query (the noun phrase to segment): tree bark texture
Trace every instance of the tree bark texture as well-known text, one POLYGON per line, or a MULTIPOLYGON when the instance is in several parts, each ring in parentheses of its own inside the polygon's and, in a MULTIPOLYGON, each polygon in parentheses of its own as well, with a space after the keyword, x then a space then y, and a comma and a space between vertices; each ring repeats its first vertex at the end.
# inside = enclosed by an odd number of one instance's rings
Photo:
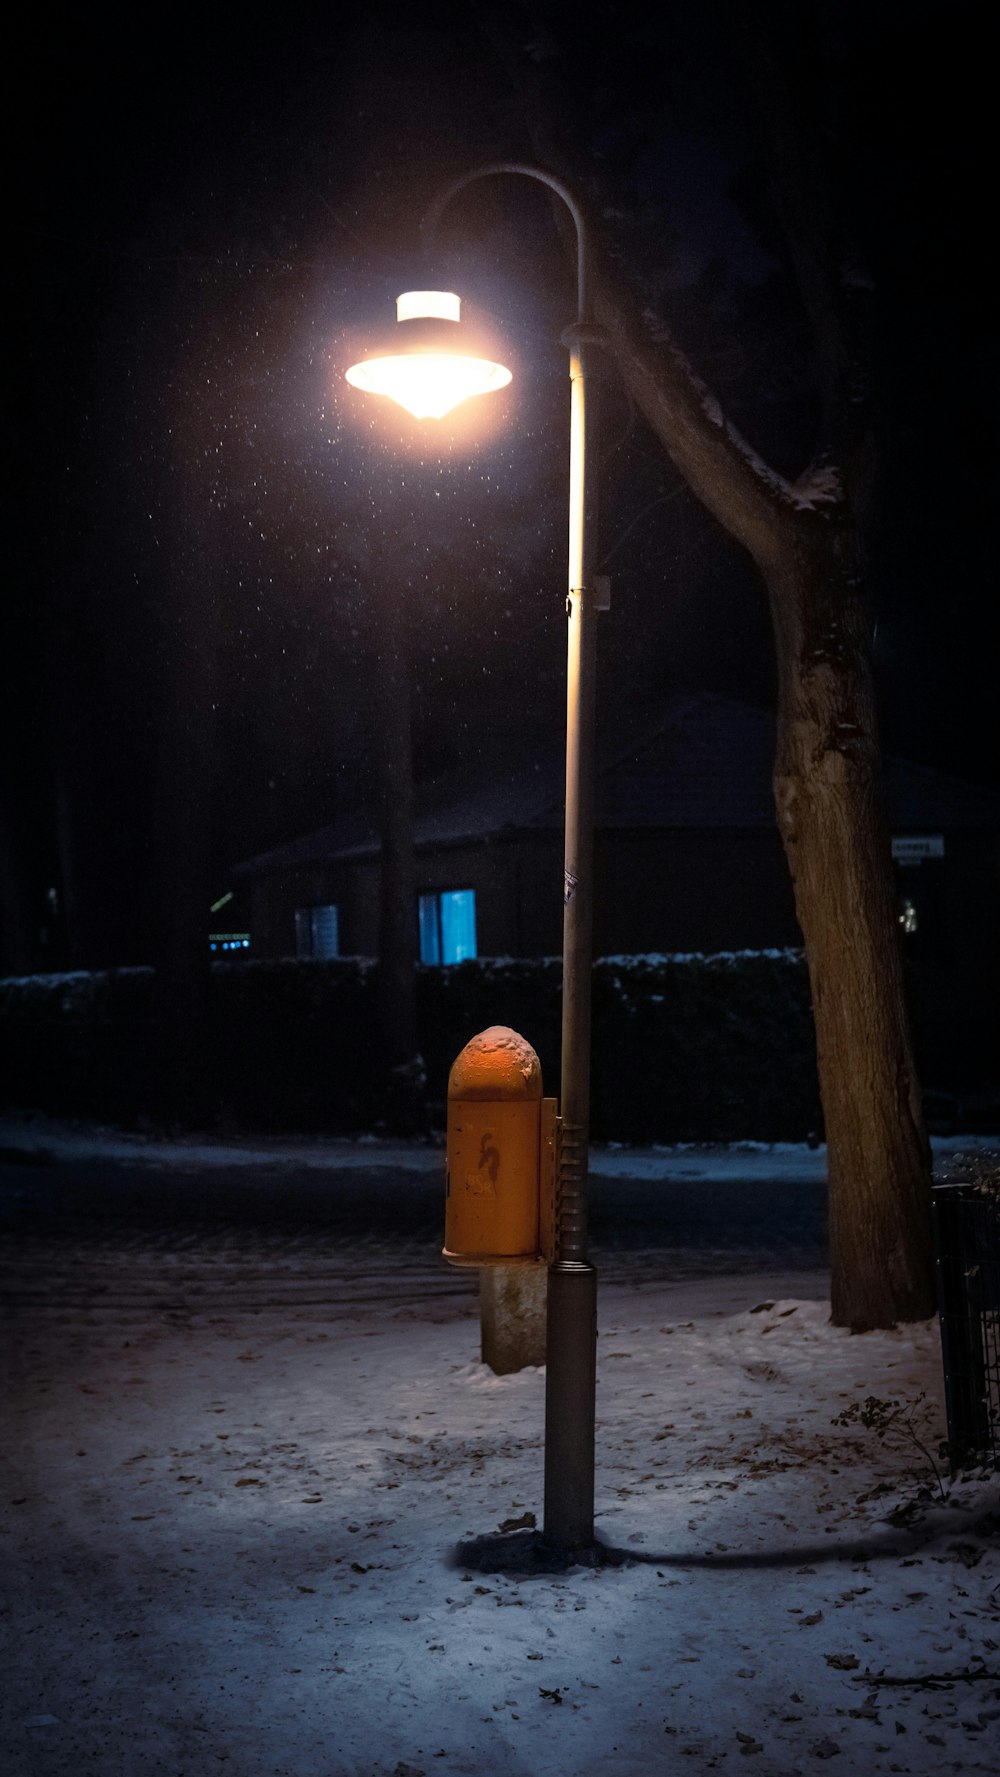
POLYGON ((778 739, 773 781, 778 823, 792 879, 809 969, 828 1157, 832 1314, 835 1323, 859 1330, 930 1316, 936 1303, 930 1213, 930 1164, 907 1018, 889 839, 884 813, 872 684, 862 616, 849 588, 831 600, 838 576, 835 535, 827 532, 767 576, 779 661, 778 739))
POLYGON ((823 483, 788 485, 759 462, 724 420, 670 341, 645 342, 609 276, 600 285, 596 308, 619 369, 640 409, 696 494, 753 556, 767 586, 778 669, 777 741, 774 780, 777 819, 792 877, 812 986, 819 1077, 828 1144, 833 1318, 837 1324, 872 1328, 932 1314, 936 1301, 930 1221, 930 1161, 908 1028, 887 823, 884 812, 861 554, 844 491, 823 483))

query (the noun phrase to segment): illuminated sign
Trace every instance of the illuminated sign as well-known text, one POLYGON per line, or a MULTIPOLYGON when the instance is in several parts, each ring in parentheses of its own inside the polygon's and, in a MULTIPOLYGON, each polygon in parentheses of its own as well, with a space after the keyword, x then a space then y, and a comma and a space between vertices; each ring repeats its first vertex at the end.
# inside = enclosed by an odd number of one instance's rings
POLYGON ((899 836, 892 839, 892 856, 895 861, 904 864, 918 864, 926 859, 944 858, 945 849, 943 835, 924 835, 922 836, 899 836))

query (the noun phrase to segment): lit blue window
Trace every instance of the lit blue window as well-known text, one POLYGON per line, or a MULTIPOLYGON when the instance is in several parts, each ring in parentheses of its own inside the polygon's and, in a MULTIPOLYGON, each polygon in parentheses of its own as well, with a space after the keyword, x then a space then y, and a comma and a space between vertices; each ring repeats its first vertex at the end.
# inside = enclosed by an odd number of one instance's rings
POLYGON ((418 908, 420 961, 426 964, 441 964, 440 916, 440 896, 432 894, 420 894, 418 908))
POLYGON ((421 963, 435 965, 451 965, 476 956, 475 892, 471 889, 425 893, 419 896, 418 914, 421 963))
POLYGON ((328 959, 339 957, 339 931, 338 908, 334 903, 298 908, 295 913, 296 953, 299 958, 328 959))

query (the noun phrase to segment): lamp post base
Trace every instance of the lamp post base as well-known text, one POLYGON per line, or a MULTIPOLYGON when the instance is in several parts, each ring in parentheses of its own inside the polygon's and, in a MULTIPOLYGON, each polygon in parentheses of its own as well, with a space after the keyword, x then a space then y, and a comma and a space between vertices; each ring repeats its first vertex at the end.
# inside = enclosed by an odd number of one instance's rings
POLYGON ((632 1550, 619 1549, 596 1541, 583 1548, 555 1548, 545 1542, 542 1533, 535 1529, 522 1530, 467 1539, 457 1544, 451 1552, 450 1560, 453 1567, 484 1574, 504 1574, 529 1577, 564 1574, 576 1567, 593 1569, 616 1568, 650 1559, 632 1550))
POLYGON ((595 1404, 596 1370, 596 1272, 588 1262, 558 1260, 548 1272, 544 1505, 543 1545, 553 1550, 582 1552, 594 1547, 595 1404))

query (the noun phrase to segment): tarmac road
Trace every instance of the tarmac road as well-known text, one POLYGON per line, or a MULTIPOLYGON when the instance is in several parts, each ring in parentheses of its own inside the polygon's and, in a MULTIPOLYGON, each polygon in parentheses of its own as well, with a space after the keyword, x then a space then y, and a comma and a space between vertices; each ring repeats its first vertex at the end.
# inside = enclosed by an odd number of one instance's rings
MULTIPOLYGON (((43 1311, 124 1318, 241 1311, 280 1306, 348 1317, 390 1305, 460 1306, 476 1293, 477 1274, 448 1267, 440 1258, 443 1227, 443 1156, 440 1150, 416 1148, 394 1157, 371 1149, 240 1153, 227 1165, 225 1152, 150 1145, 134 1152, 73 1151, 72 1144, 9 1146, 0 1141, 0 1289, 8 1313, 43 1311)), ((747 1156, 745 1178, 632 1177, 626 1153, 614 1156, 613 1173, 592 1178, 590 1231, 593 1260, 603 1281, 641 1286, 666 1280, 763 1273, 787 1275, 826 1268, 825 1179, 767 1178, 765 1155, 747 1156)))

